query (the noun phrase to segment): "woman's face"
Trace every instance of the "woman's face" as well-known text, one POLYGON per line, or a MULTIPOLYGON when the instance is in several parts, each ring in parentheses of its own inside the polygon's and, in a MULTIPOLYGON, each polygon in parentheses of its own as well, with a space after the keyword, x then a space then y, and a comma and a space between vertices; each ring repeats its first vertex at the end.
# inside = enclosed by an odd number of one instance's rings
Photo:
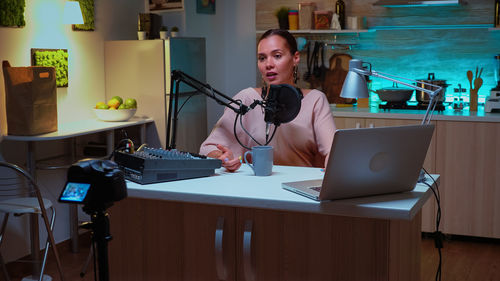
POLYGON ((300 56, 299 51, 292 55, 285 39, 277 35, 273 35, 261 40, 258 45, 258 68, 266 84, 288 84, 293 85, 294 83, 293 71, 295 66, 299 64, 300 56))

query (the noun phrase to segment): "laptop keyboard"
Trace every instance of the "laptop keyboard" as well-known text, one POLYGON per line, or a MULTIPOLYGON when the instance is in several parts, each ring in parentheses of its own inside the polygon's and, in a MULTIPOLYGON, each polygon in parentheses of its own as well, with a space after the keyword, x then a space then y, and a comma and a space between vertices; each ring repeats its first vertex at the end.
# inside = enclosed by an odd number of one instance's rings
POLYGON ((321 188, 321 186, 317 186, 313 187, 310 187, 310 189, 315 190, 315 191, 320 192, 321 188))

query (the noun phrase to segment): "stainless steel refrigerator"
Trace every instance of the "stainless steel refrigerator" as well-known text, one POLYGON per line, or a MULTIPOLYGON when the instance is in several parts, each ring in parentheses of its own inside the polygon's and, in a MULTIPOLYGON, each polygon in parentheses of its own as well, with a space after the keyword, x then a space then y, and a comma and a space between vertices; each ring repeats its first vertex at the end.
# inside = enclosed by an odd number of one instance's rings
MULTIPOLYGON (((136 116, 147 116, 154 119, 154 126, 150 126, 147 130, 147 146, 165 148, 167 143, 166 136, 166 131, 168 112, 168 105, 170 92, 171 70, 181 70, 202 82, 206 82, 205 38, 186 38, 182 37, 163 40, 139 40, 105 41, 105 80, 106 98, 109 99, 116 95, 126 98, 136 98, 138 105, 136 116)), ((198 152, 200 145, 207 136, 206 96, 186 85, 181 82, 179 98, 179 106, 186 102, 178 114, 177 133, 176 143, 179 150, 194 152, 198 152)))

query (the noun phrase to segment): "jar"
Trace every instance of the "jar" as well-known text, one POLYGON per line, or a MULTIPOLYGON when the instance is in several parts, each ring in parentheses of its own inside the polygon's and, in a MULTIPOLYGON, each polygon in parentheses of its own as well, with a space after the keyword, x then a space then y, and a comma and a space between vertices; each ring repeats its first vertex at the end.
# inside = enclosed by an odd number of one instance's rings
POLYGON ((303 2, 299 3, 299 29, 303 30, 306 29, 314 29, 313 20, 313 12, 314 12, 316 8, 316 4, 313 2, 303 2))
POLYGON ((289 10, 288 16, 289 24, 289 30, 298 30, 299 26, 298 10, 289 10))

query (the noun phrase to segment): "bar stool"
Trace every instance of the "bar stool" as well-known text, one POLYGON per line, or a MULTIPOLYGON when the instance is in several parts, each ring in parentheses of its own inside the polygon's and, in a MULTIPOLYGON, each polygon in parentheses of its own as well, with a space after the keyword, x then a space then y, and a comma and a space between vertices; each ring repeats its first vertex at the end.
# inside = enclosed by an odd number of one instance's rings
MULTIPOLYGON (((41 197, 40 189, 33 179, 30 174, 18 166, 4 161, 0 161, 0 167, 6 168, 0 171, 0 212, 5 213, 2 225, 0 231, 0 247, 1 247, 6 229, 7 224, 10 214, 17 216, 28 214, 38 214, 42 216, 48 235, 47 241, 45 247, 42 263, 38 280, 42 281, 48 253, 49 246, 52 246, 53 252, 56 259, 58 269, 62 280, 64 280, 60 261, 52 231, 54 226, 55 218, 55 208, 50 200, 41 197), (47 209, 51 209, 51 217, 49 222, 47 214, 47 209)), ((10 281, 1 253, 0 260, 5 279, 10 281)))

